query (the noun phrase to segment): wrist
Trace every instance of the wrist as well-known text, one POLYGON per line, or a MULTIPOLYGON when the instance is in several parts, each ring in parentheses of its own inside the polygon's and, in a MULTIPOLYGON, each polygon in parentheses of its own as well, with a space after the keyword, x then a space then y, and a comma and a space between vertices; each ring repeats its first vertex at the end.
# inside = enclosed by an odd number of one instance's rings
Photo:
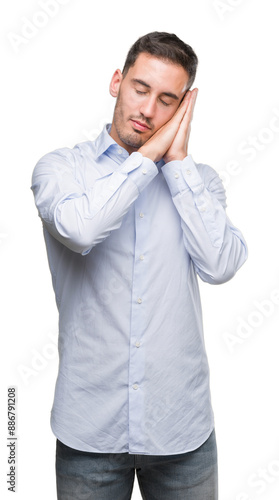
POLYGON ((171 155, 165 155, 164 158, 165 163, 168 163, 172 161, 182 161, 187 157, 188 153, 186 152, 181 152, 183 153, 179 153, 171 155))
POLYGON ((146 157, 153 161, 154 162, 158 161, 158 155, 156 155, 156 153, 149 151, 147 147, 146 149, 143 145, 142 147, 138 149, 138 152, 142 154, 142 156, 146 157))

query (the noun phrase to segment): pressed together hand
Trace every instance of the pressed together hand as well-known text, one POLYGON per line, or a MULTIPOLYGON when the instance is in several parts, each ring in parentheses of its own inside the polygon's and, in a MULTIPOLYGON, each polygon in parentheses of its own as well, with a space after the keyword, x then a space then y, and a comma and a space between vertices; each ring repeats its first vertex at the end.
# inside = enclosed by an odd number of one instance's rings
POLYGON ((163 158, 166 163, 175 160, 182 160, 188 155, 188 145, 194 108, 197 96, 198 89, 194 89, 191 91, 189 90, 172 118, 155 133, 138 151, 155 162, 159 161, 163 158))

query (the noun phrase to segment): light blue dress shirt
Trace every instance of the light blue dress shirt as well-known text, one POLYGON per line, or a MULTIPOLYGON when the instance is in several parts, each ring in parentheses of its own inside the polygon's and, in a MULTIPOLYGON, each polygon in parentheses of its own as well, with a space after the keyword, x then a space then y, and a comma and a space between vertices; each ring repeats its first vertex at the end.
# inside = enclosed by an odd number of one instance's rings
POLYGON ((89 452, 169 455, 182 453, 196 449, 208 438, 214 426, 214 419, 210 400, 209 371, 203 336, 202 315, 197 276, 208 283, 219 284, 229 280, 246 260, 247 250, 243 236, 226 217, 224 188, 216 172, 209 165, 195 164, 190 155, 182 161, 155 164, 137 152, 130 155, 112 139, 107 126, 95 141, 83 142, 72 148, 62 148, 46 155, 36 165, 32 179, 32 187, 43 228, 59 316, 59 369, 51 418, 52 429, 57 438, 70 447, 89 452))

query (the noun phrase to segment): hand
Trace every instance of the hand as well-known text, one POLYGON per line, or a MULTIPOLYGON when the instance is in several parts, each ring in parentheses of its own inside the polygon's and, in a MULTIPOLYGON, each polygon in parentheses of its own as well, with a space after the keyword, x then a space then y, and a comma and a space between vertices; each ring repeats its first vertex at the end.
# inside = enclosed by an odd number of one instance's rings
POLYGON ((175 160, 183 160, 188 154, 188 146, 191 128, 191 120, 192 122, 194 108, 198 92, 198 89, 193 89, 192 91, 188 91, 185 100, 187 99, 187 108, 185 112, 174 139, 172 143, 167 151, 163 157, 165 163, 175 160))
POLYGON ((171 119, 165 124, 138 150, 142 155, 147 157, 156 162, 164 158, 165 162, 177 159, 183 159, 187 154, 187 150, 190 132, 190 125, 197 93, 197 88, 192 91, 188 91, 184 99, 171 119))

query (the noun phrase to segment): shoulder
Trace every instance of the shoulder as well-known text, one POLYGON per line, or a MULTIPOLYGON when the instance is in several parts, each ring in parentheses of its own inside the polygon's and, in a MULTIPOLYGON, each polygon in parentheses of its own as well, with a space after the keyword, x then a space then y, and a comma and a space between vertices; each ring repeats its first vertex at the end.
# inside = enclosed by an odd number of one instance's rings
POLYGON ((93 141, 87 141, 76 144, 73 148, 67 147, 56 149, 44 155, 40 158, 35 166, 34 170, 33 175, 40 173, 52 173, 58 176, 66 172, 64 171, 74 170, 81 167, 85 160, 90 160, 92 161, 95 157, 95 149, 93 141))
POLYGON ((95 150, 94 143, 91 141, 85 141, 75 145, 73 148, 67 147, 56 149, 42 156, 38 162, 38 163, 43 162, 55 160, 59 161, 60 160, 74 163, 80 161, 86 156, 94 156, 95 150))

